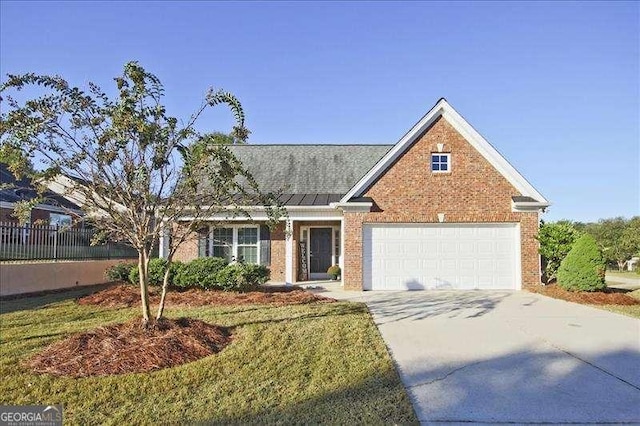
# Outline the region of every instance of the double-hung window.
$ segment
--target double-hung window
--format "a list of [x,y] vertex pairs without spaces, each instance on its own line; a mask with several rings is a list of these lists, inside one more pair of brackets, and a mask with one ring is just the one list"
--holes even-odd
[[210,248],[208,252],[211,256],[224,258],[229,262],[234,259],[254,264],[259,262],[259,235],[258,226],[239,226],[216,228],[211,229]]
[[254,227],[245,227],[241,228],[237,228],[237,239],[236,241],[237,251],[236,260],[243,260],[248,263],[258,263],[258,228]]
[[212,236],[211,240],[212,246],[212,250],[209,250],[213,257],[219,257],[225,259],[230,262],[233,255],[233,228],[214,228],[212,232]]

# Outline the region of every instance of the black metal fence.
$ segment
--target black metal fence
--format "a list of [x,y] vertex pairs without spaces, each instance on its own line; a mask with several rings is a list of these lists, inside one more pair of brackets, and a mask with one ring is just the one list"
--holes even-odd
[[90,228],[80,229],[43,225],[21,225],[14,223],[0,223],[0,260],[5,261],[14,260],[81,260],[131,258],[137,258],[136,250],[124,244],[110,242],[98,245],[90,245],[96,231]]

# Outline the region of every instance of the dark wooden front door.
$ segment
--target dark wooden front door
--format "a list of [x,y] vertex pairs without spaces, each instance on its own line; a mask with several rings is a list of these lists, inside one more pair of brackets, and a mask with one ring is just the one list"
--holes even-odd
[[310,228],[310,273],[326,273],[328,268],[331,266],[332,249],[331,245],[332,241],[332,228]]

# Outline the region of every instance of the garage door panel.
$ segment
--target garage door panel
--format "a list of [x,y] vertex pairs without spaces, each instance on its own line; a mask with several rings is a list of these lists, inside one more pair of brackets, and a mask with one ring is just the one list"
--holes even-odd
[[519,242],[516,225],[490,224],[472,224],[464,225],[442,224],[412,224],[402,225],[381,224],[377,225],[365,225],[363,233],[364,271],[364,279],[365,289],[380,289],[391,290],[447,288],[452,289],[501,289],[516,288],[517,284],[516,252]]

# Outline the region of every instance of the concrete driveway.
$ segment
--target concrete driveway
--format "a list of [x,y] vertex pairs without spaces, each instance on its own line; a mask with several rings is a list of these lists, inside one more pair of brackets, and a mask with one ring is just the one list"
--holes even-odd
[[596,309],[525,292],[453,292],[422,291],[418,292],[373,292],[361,293],[331,292],[333,296],[366,302],[391,352],[420,420],[425,423],[451,422],[568,423],[640,423],[640,320]]

